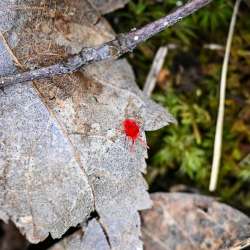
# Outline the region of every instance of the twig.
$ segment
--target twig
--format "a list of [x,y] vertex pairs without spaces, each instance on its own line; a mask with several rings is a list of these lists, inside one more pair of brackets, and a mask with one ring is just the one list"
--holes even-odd
[[143,89],[143,93],[147,96],[149,96],[151,95],[156,83],[157,77],[162,67],[166,57],[168,49],[167,46],[162,46],[164,47],[160,47],[157,52],[154,59],[149,73],[147,77],[146,82]]
[[232,16],[227,39],[225,54],[222,69],[220,87],[220,96],[218,114],[217,120],[215,137],[214,146],[212,169],[210,180],[209,190],[211,191],[215,191],[217,184],[219,169],[221,157],[222,139],[223,131],[224,109],[225,98],[226,86],[226,82],[228,67],[229,60],[231,47],[235,24],[236,22],[236,18],[241,0],[236,0]]
[[250,238],[246,239],[238,243],[234,246],[231,247],[227,250],[241,250],[245,249],[250,246]]
[[50,77],[74,72],[78,70],[82,67],[92,63],[108,59],[115,59],[128,52],[133,50],[138,44],[145,41],[156,34],[160,32],[166,28],[171,26],[185,17],[193,13],[202,7],[206,5],[213,0],[192,0],[177,9],[168,15],[145,26],[137,30],[134,30],[125,34],[118,35],[116,39],[112,41],[103,44],[99,47],[95,48],[85,48],[79,53],[67,59],[67,61],[46,67],[17,74],[0,78],[0,88],[8,85]]

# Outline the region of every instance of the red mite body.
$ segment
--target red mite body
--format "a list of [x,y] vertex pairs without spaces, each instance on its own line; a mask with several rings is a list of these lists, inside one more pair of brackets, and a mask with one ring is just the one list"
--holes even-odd
[[140,128],[138,124],[132,119],[125,119],[123,122],[123,128],[126,135],[130,140],[131,138],[133,145],[138,138],[139,138],[140,134]]
[[148,148],[148,147],[145,141],[144,142],[140,136],[140,126],[135,120],[131,119],[125,119],[122,124],[123,125],[123,129],[126,136],[127,137],[131,140],[132,140],[131,151],[132,152],[134,151],[134,147],[133,147],[137,139],[138,140],[139,140],[142,145],[146,148]]

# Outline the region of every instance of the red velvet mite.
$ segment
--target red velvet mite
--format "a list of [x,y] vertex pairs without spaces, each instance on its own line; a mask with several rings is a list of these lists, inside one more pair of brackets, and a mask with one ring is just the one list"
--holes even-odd
[[140,134],[140,126],[135,120],[131,119],[125,119],[122,124],[123,125],[123,129],[126,136],[127,137],[131,140],[132,140],[132,145],[131,149],[133,149],[133,145],[135,144],[136,140],[139,140],[142,144],[143,146],[147,147],[147,144],[141,139]]

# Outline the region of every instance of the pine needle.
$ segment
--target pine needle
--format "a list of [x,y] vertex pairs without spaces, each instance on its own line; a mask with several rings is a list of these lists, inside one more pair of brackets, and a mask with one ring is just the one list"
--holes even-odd
[[220,96],[218,114],[217,120],[215,137],[214,146],[212,169],[209,188],[210,191],[215,191],[217,186],[218,177],[221,158],[222,142],[223,132],[224,110],[225,99],[226,87],[226,83],[228,67],[229,60],[232,41],[235,26],[236,20],[236,18],[241,0],[236,0],[232,16],[228,34],[225,53],[222,69],[221,75],[220,90]]
[[159,48],[155,56],[149,73],[147,77],[146,82],[144,86],[143,93],[147,96],[151,96],[157,80],[157,77],[161,70],[165,60],[168,50],[167,46],[165,46]]

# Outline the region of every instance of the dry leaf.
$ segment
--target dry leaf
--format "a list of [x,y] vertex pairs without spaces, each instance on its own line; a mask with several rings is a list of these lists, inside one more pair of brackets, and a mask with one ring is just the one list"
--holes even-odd
[[250,218],[238,211],[224,204],[218,202],[212,198],[196,194],[174,193],[156,193],[151,195],[154,204],[152,209],[142,212],[142,227],[143,239],[145,246],[145,250],[209,250],[217,250],[226,249],[238,241],[244,240],[250,236]]
[[[137,211],[149,207],[151,203],[147,191],[147,186],[142,176],[146,166],[145,162],[146,152],[145,147],[138,141],[135,146],[135,153],[131,151],[124,134],[121,130],[121,122],[128,117],[134,117],[142,126],[141,136],[145,138],[144,130],[155,130],[174,120],[164,109],[144,97],[136,85],[132,70],[125,59],[100,63],[86,67],[79,73],[7,87],[0,94],[0,218],[6,222],[11,219],[30,242],[36,243],[45,239],[49,233],[55,238],[59,238],[70,227],[82,223],[87,223],[84,235],[80,238],[84,249],[104,249],[111,245],[113,249],[141,249],[140,232],[140,220]],[[114,34],[108,24],[93,7],[88,0],[57,1],[19,0],[2,0],[0,6],[0,29],[13,52],[11,56],[6,47],[0,40],[0,74],[5,75],[17,71],[12,59],[14,55],[23,67],[33,68],[57,62],[71,53],[75,53],[85,46],[94,46],[114,38]],[[89,215],[94,211],[99,215],[95,219]],[[79,242],[74,240],[73,245]]]

